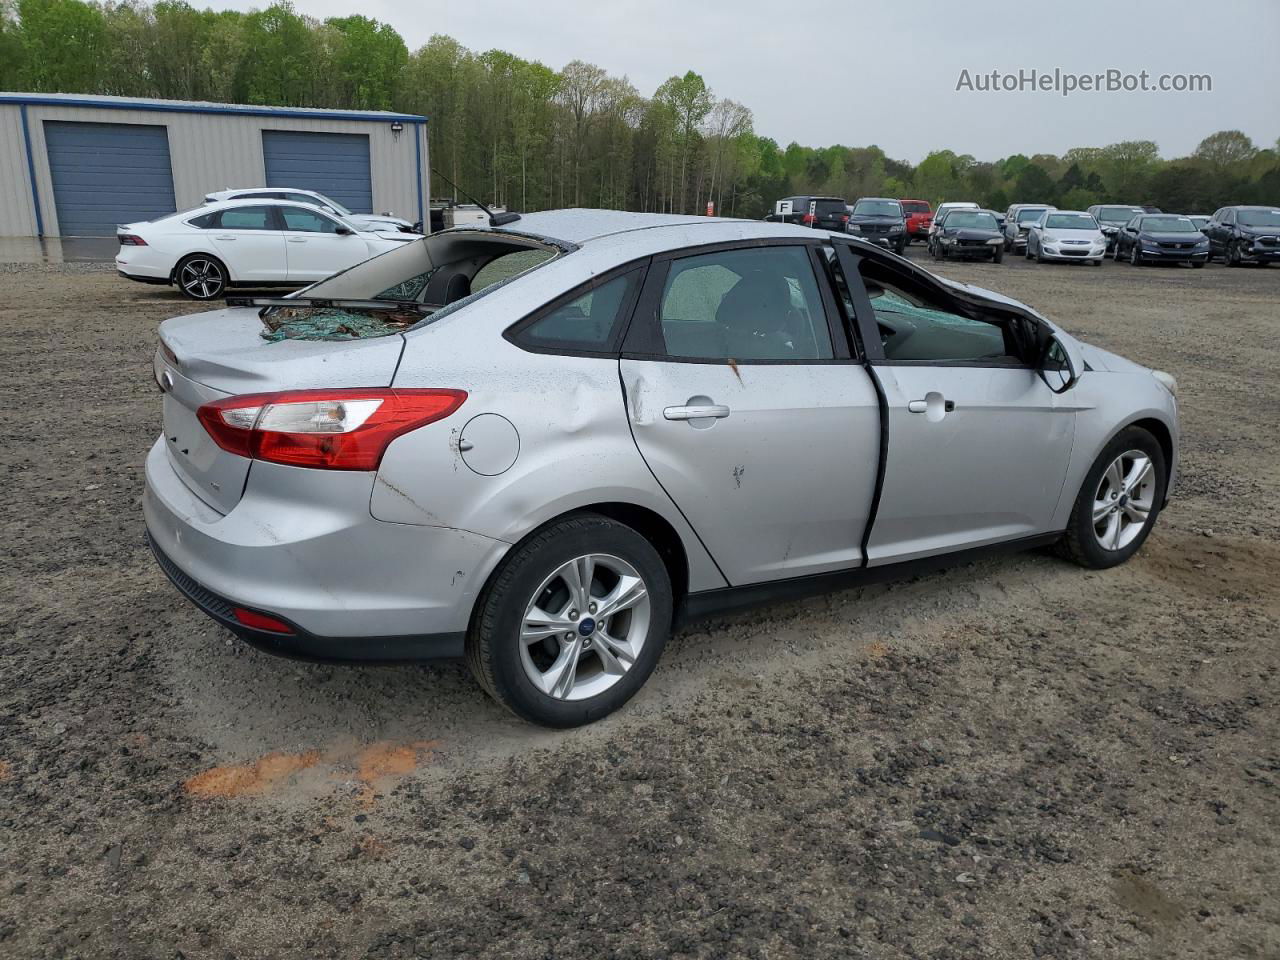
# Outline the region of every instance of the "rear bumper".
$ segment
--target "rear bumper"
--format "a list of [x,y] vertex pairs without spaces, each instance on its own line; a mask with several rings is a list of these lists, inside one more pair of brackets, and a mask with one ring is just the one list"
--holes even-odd
[[160,285],[168,285],[169,281],[167,276],[163,277],[140,275],[127,272],[121,269],[117,269],[118,275],[126,279],[144,283]]
[[233,611],[236,605],[207,589],[185,574],[158,546],[148,532],[146,539],[160,568],[183,595],[207,615],[250,645],[265,652],[294,659],[328,662],[408,662],[439,659],[459,659],[465,654],[465,632],[398,637],[365,638],[354,644],[351,638],[320,637],[290,623],[295,632],[288,634],[250,628],[236,620]]
[[[143,506],[148,536],[162,568],[183,594],[208,614],[253,644],[274,653],[325,660],[418,660],[457,655],[480,587],[509,545],[465,531],[378,521],[369,512],[371,475],[340,471],[314,471],[255,462],[243,497],[224,516],[195,496],[171,465],[161,437],[147,457]],[[234,618],[234,606],[266,614],[292,625],[292,635],[247,629]]]

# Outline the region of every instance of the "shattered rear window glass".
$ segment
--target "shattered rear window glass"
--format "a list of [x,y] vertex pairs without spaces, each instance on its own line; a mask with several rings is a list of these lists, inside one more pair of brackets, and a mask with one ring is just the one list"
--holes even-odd
[[268,342],[279,342],[284,340],[343,341],[386,336],[401,332],[422,319],[421,313],[409,310],[357,310],[332,307],[274,307],[264,311],[262,319],[267,328],[260,335]]

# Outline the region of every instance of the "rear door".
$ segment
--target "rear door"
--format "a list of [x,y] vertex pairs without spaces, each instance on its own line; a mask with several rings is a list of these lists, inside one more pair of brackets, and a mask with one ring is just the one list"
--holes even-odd
[[287,274],[284,236],[278,226],[273,207],[268,205],[228,207],[220,211],[207,229],[216,252],[229,269],[232,281],[239,283],[277,283],[286,281]]
[[871,566],[1048,533],[1062,490],[1074,436],[1076,408],[1045,385],[1027,356],[1035,351],[1033,322],[993,310],[989,314],[953,297],[925,275],[876,258],[856,256],[846,245],[836,244],[846,276],[855,276],[853,299],[864,343],[887,400],[887,435],[884,481],[867,550]]
[[285,245],[288,265],[288,279],[292,282],[309,282],[330,276],[368,258],[368,249],[364,239],[352,232],[338,233],[341,223],[314,207],[283,205],[278,208],[283,220]]
[[654,260],[623,349],[621,372],[634,438],[650,469],[689,521],[733,586],[858,566],[877,473],[880,432],[877,394],[867,372],[851,354],[815,244],[756,245],[693,249]]

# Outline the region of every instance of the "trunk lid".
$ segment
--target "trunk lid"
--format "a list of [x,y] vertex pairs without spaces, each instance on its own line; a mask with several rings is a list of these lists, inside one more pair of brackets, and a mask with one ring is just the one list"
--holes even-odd
[[405,340],[398,334],[366,340],[335,341],[285,340],[271,343],[262,336],[266,329],[255,308],[231,308],[170,319],[160,325],[160,342],[154,361],[156,380],[164,393],[163,408],[164,434],[169,459],[176,473],[200,499],[219,512],[228,513],[241,498],[253,461],[217,447],[195,413],[205,403],[232,395],[321,387],[390,387]]

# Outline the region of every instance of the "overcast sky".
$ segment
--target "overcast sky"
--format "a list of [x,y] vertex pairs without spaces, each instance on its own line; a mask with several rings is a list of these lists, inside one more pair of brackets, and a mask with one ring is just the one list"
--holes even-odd
[[[558,69],[573,58],[585,60],[630,79],[646,97],[667,77],[693,68],[719,96],[741,101],[753,111],[756,131],[782,143],[878,145],[892,157],[917,162],[931,149],[946,147],[987,160],[1018,152],[1061,153],[1072,146],[1099,146],[1124,139],[1154,139],[1165,157],[1185,155],[1209,132],[1241,128],[1261,146],[1272,146],[1280,135],[1280,2],[1241,0],[1083,3],[1054,7],[1030,0],[971,3],[840,0],[819,4],[753,0],[543,0],[532,2],[384,0],[294,0],[298,11],[320,18],[357,12],[392,24],[414,50],[436,32],[450,35],[477,52],[497,47]],[[961,73],[1017,72],[1020,68],[1088,74],[1114,69],[1135,73],[1212,75],[1211,93],[1132,93],[956,92]],[[264,4],[232,0],[240,10]]]

